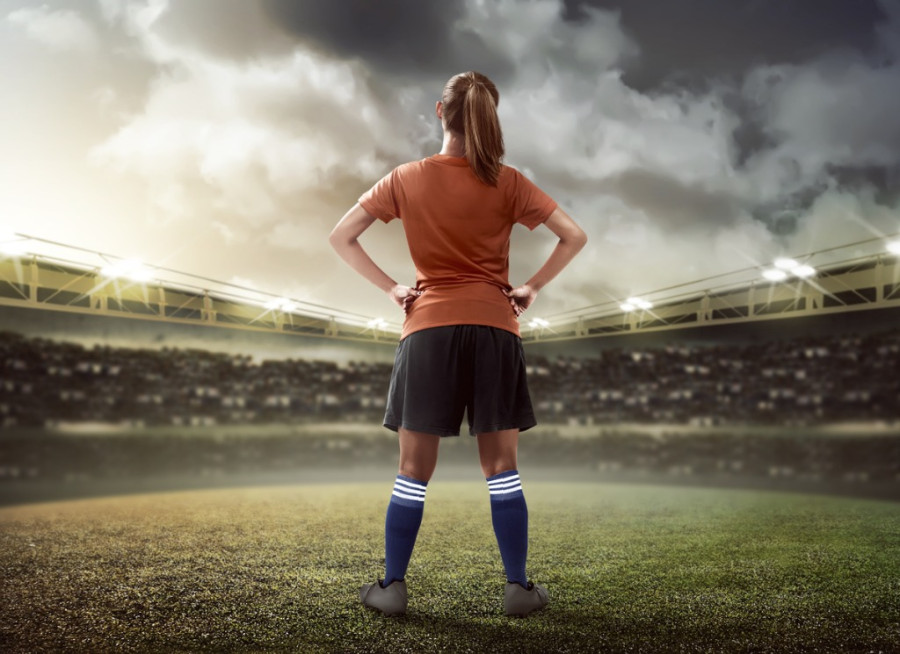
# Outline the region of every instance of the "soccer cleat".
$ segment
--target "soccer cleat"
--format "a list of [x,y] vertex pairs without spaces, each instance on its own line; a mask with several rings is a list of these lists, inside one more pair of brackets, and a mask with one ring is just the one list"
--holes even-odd
[[386,587],[381,587],[381,579],[380,581],[363,585],[360,591],[361,602],[367,607],[380,611],[386,616],[392,616],[405,615],[407,608],[407,588],[404,580],[395,580]]
[[533,612],[544,608],[549,600],[547,590],[542,586],[529,582],[527,589],[518,583],[507,583],[505,587],[504,606],[506,615],[524,617]]

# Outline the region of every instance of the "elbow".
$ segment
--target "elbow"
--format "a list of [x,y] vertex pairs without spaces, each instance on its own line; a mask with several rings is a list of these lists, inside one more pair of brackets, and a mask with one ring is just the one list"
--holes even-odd
[[586,244],[588,239],[587,234],[579,227],[575,226],[575,228],[561,240],[568,244],[576,252],[580,251]]
[[577,245],[579,250],[583,248],[586,244],[588,240],[587,234],[580,227],[578,231],[577,241]]
[[329,235],[328,240],[333,249],[340,252],[342,248],[348,245],[351,239],[347,238],[338,227],[335,227]]

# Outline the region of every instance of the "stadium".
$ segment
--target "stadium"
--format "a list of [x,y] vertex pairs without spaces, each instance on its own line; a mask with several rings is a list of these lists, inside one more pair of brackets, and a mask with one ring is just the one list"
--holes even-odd
[[[453,2],[334,0],[6,0],[0,20],[0,653],[321,653],[900,654],[900,3],[895,0],[461,0]],[[398,465],[398,434],[381,425],[404,329],[455,324],[470,335],[505,326],[503,364],[474,366],[492,374],[523,361],[537,426],[488,441],[467,436],[441,439],[437,468],[431,476],[434,439],[412,440],[417,465]],[[406,614],[380,615],[373,575],[408,581]],[[441,408],[449,373],[408,384]],[[499,409],[480,429],[506,427],[505,400],[487,401],[477,407]],[[478,377],[480,389],[512,390],[510,383]]]
[[[27,249],[41,240],[16,234],[0,263],[2,383],[0,390],[0,481],[7,571],[4,639],[12,650],[82,648],[67,633],[105,650],[115,633],[133,650],[271,647],[363,652],[372,623],[349,616],[351,598],[340,594],[362,562],[378,558],[378,501],[361,510],[347,499],[358,486],[377,495],[396,464],[395,435],[379,426],[399,327],[380,319],[259,293],[224,283],[54,244],[72,256],[37,255]],[[581,548],[582,558],[571,559],[550,543],[533,542],[538,570],[577,589],[558,599],[565,608],[528,632],[538,643],[565,645],[559,651],[656,647],[674,634],[704,650],[722,646],[768,650],[855,649],[868,642],[890,652],[897,643],[897,558],[900,491],[900,263],[897,242],[890,237],[862,241],[552,317],[530,319],[522,331],[540,426],[521,437],[521,467],[530,473],[535,524],[566,533],[568,546]],[[68,533],[86,555],[107,562],[114,549],[152,571],[158,568],[131,541],[168,543],[166,554],[242,574],[235,560],[208,559],[206,530],[229,530],[221,520],[229,511],[267,536],[250,542],[244,528],[226,537],[268,572],[245,580],[241,590],[209,590],[219,577],[211,571],[194,587],[187,569],[148,586],[159,602],[172,602],[173,582],[190,594],[194,628],[176,624],[171,616],[140,636],[127,624],[128,609],[103,609],[111,602],[149,609],[126,570],[87,578],[67,552]],[[299,624],[275,589],[296,581],[297,569],[264,564],[271,540],[292,548],[285,506],[300,512],[312,556],[302,574],[330,574],[322,602],[360,633],[348,641],[338,638],[312,613]],[[465,438],[443,444],[435,494],[447,513],[477,508],[475,450]],[[636,588],[604,582],[603,589],[637,604],[632,612],[596,615],[605,600],[583,585],[611,563],[609,538],[621,538],[629,557],[628,574],[657,578],[652,603]],[[232,628],[210,607],[213,597],[268,611],[284,633]],[[635,544],[656,528],[675,535],[659,553],[678,573],[660,581]],[[748,573],[758,565],[777,566],[761,583],[781,587],[777,597],[757,598],[750,618],[742,612]],[[736,563],[708,544],[719,539],[757,538],[765,533],[771,545]],[[472,641],[479,647],[499,647],[490,606],[456,608],[480,626]],[[366,543],[329,541],[360,510],[370,511],[371,537]],[[419,651],[429,625],[412,617],[408,629],[390,633],[407,651]],[[586,497],[568,522],[552,513],[567,486]],[[441,582],[487,588],[488,574],[460,580],[450,571],[422,593],[441,596]],[[33,563],[55,571],[33,596],[23,546]],[[689,543],[702,549],[713,572],[695,573],[696,559],[678,563]],[[443,569],[426,533],[416,566]],[[98,616],[71,629],[59,614],[60,606]],[[629,624],[616,640],[602,640],[600,625],[615,618]],[[311,496],[331,507],[333,522],[296,504]],[[50,616],[52,627],[41,631],[16,605]],[[456,637],[449,623],[431,635],[438,650]],[[170,543],[160,529],[184,530],[191,535]],[[76,607],[58,594],[68,587],[82,598]],[[846,567],[854,561],[869,573],[865,581]],[[825,594],[795,589],[825,582]],[[816,544],[808,551],[795,539],[800,532]],[[649,641],[634,625],[657,626]],[[97,578],[109,597],[83,585]],[[490,547],[488,532],[466,534]],[[424,602],[421,612],[453,610]],[[199,522],[184,525],[185,506]],[[773,615],[804,615],[787,623]],[[588,575],[576,580],[567,565]],[[435,538],[450,526],[437,522]]]

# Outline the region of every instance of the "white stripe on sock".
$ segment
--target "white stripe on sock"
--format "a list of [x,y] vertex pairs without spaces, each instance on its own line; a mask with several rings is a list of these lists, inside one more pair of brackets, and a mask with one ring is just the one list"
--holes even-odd
[[412,490],[395,484],[393,490],[407,495],[411,495],[417,497],[425,498],[425,492],[423,491]]
[[418,491],[424,493],[426,489],[426,486],[419,484],[405,481],[398,478],[395,481],[395,487],[400,486],[404,487],[410,490]]
[[392,495],[405,499],[414,500],[424,503],[424,493],[420,496],[410,495],[400,492],[395,488],[392,493]]
[[522,485],[516,485],[516,486],[504,489],[494,490],[493,489],[489,490],[489,495],[499,495],[513,493],[513,492],[522,491]]
[[521,483],[519,477],[515,476],[492,482],[488,482],[489,488],[499,488],[506,487],[512,485]]
[[392,492],[393,494],[398,495],[404,497],[412,497],[424,501],[425,495],[424,493],[411,492],[403,488],[395,487]]

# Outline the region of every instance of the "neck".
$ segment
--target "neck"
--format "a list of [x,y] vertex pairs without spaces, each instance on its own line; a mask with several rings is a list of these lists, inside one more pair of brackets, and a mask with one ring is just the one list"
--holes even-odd
[[465,156],[465,142],[463,136],[449,130],[445,130],[444,133],[442,148],[439,154],[458,157]]

